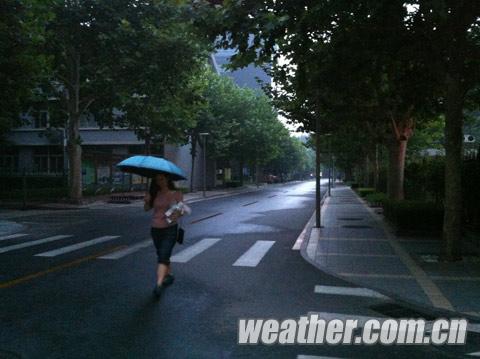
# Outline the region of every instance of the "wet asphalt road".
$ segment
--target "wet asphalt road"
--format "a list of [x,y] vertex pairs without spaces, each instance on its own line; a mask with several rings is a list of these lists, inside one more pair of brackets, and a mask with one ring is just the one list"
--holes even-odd
[[[143,211],[140,204],[109,209],[57,211],[21,219],[27,228],[25,237],[2,241],[0,248],[59,235],[73,236],[0,254],[0,301],[0,357],[45,358],[295,358],[300,354],[346,358],[419,357],[442,357],[441,352],[431,347],[394,346],[262,345],[251,346],[237,345],[237,327],[239,318],[274,318],[280,320],[298,317],[312,311],[378,316],[370,307],[379,303],[379,299],[314,294],[314,285],[346,286],[350,285],[320,271],[304,260],[299,251],[292,250],[293,245],[314,211],[314,182],[298,182],[224,198],[213,199],[192,204],[193,213],[185,219],[186,239],[184,245],[174,247],[174,255],[208,238],[215,238],[214,244],[184,263],[172,263],[176,281],[157,302],[152,298],[152,289],[154,284],[156,259],[153,246],[148,246],[118,259],[99,259],[98,255],[130,247],[148,239],[150,214]],[[273,241],[258,265],[250,267],[233,264],[259,241]],[[41,253],[106,236],[120,237],[52,257],[35,256]]]

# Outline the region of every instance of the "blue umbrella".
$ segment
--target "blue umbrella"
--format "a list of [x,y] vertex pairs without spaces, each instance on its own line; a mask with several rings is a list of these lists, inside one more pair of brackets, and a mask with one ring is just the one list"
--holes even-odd
[[162,173],[168,174],[174,180],[186,180],[185,172],[173,163],[163,158],[151,156],[136,155],[138,156],[133,156],[126,159],[117,164],[117,166],[121,171],[136,174],[147,177],[153,177],[157,174]]

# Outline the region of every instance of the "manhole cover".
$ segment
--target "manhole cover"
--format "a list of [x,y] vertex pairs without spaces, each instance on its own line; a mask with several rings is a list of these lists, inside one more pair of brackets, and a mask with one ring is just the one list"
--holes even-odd
[[337,219],[347,221],[358,221],[363,219],[364,218],[356,217],[340,217]]
[[346,228],[359,229],[365,229],[372,228],[371,226],[365,225],[343,225],[342,227]]
[[405,306],[403,306],[393,303],[384,303],[386,304],[381,304],[370,306],[372,310],[388,317],[395,318],[422,318],[426,320],[434,320],[437,318],[423,311],[419,311]]

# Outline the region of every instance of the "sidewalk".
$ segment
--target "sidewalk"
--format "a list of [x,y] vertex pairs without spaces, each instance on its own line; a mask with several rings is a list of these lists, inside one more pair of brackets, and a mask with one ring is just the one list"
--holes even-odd
[[[19,218],[41,214],[55,212],[61,210],[107,209],[112,209],[124,206],[138,206],[142,201],[145,192],[130,192],[126,193],[115,193],[111,196],[119,197],[132,198],[124,203],[110,203],[111,195],[107,195],[87,198],[85,200],[86,203],[81,205],[74,205],[66,203],[48,203],[38,204],[32,209],[25,210],[17,209],[0,209],[0,236],[5,236],[22,231],[24,227],[14,221]],[[258,187],[255,185],[246,185],[240,188],[230,188],[210,190],[205,192],[206,197],[203,197],[203,191],[198,191],[190,193],[185,193],[184,198],[185,202],[190,203],[222,197],[232,196],[236,194],[256,191],[269,186],[279,186],[293,182],[285,182],[287,183],[268,185],[262,184]]]
[[325,201],[322,211],[322,228],[312,228],[309,241],[302,246],[302,253],[306,259],[323,270],[359,286],[374,289],[392,298],[424,307],[461,312],[473,317],[480,317],[480,257],[476,256],[467,256],[464,260],[452,263],[440,262],[438,258],[442,243],[437,239],[396,237],[385,222],[382,215],[375,212],[348,187],[337,184]]

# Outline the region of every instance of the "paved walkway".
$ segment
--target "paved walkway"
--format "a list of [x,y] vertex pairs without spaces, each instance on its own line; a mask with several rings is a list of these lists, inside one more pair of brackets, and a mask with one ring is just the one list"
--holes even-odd
[[385,222],[382,215],[375,212],[347,186],[338,185],[332,190],[331,197],[326,198],[322,211],[322,228],[312,228],[309,240],[303,247],[304,254],[320,268],[358,285],[376,290],[388,296],[425,306],[462,312],[474,316],[480,316],[480,257],[469,254],[463,261],[449,263],[437,261],[441,246],[440,241],[433,239],[396,237]]

